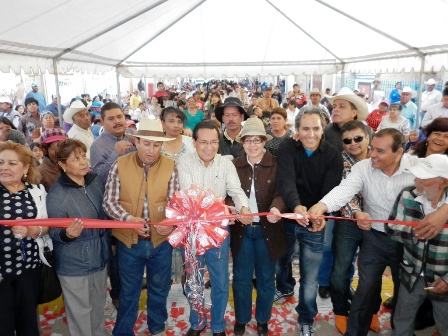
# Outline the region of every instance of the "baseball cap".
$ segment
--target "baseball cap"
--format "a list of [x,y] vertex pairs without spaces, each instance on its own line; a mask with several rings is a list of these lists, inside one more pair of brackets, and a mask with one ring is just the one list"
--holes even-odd
[[443,154],[432,154],[425,158],[421,159],[417,165],[407,168],[405,171],[412,173],[416,177],[420,179],[429,179],[437,177],[448,178],[448,157]]

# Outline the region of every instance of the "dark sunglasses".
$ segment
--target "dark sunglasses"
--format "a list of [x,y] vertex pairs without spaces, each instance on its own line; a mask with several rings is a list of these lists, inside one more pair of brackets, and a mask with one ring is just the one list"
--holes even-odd
[[342,140],[344,144],[348,145],[352,143],[353,140],[355,143],[359,143],[363,141],[364,137],[365,136],[355,136],[352,138],[345,138]]

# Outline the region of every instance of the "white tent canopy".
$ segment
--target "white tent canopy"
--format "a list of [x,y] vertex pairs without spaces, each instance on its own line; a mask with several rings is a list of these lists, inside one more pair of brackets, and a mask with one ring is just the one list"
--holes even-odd
[[117,68],[120,74],[127,77],[201,77],[266,76],[271,75],[328,74],[340,72],[362,72],[441,71],[448,62],[448,36],[443,34],[448,4],[445,0],[432,0],[430,5],[402,0],[378,0],[374,2],[354,0],[174,0],[71,0],[60,2],[49,0],[34,1],[16,0],[8,3],[8,15],[3,15],[0,30],[0,71],[7,72],[11,69],[17,73],[22,69],[35,73],[46,71],[64,73],[73,69],[98,73]]

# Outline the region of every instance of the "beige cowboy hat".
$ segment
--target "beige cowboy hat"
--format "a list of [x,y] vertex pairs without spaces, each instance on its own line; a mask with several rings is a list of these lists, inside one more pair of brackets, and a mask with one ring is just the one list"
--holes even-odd
[[321,96],[322,97],[324,96],[322,92],[322,91],[317,88],[313,88],[309,93],[309,97],[310,96],[313,94],[317,94]]
[[125,135],[131,138],[136,138],[155,141],[170,141],[175,139],[173,138],[169,138],[165,137],[160,119],[151,119],[144,117],[139,120],[139,127],[138,131],[134,134],[127,134]]
[[73,123],[73,116],[77,113],[83,110],[87,110],[88,109],[84,104],[83,102],[79,100],[76,100],[72,102],[69,108],[67,108],[63,114],[63,118],[66,123],[74,124]]
[[235,141],[240,142],[243,137],[248,136],[262,136],[266,138],[268,142],[269,141],[273,139],[271,135],[267,134],[266,133],[263,122],[258,118],[250,118],[245,122],[240,134],[236,137]]
[[366,119],[366,118],[368,114],[368,108],[366,103],[364,99],[355,94],[350,88],[346,87],[342,87],[336,96],[332,96],[332,97],[327,96],[327,98],[332,105],[334,101],[334,100],[339,99],[345,100],[350,102],[354,104],[358,112],[357,116],[357,120],[361,121]]

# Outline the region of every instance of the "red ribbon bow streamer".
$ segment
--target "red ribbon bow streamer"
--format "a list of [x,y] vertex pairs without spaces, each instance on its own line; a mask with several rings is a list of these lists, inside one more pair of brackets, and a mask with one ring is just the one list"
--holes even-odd
[[197,256],[205,254],[205,251],[213,247],[219,247],[229,234],[226,228],[228,224],[228,219],[223,217],[229,216],[229,211],[222,198],[215,196],[211,190],[205,190],[192,184],[190,188],[176,192],[171,200],[171,206],[166,206],[166,216],[168,219],[160,223],[162,225],[172,225],[175,221],[177,228],[166,238],[173,247],[184,246],[187,295],[192,309],[198,312],[200,319],[199,330],[202,326],[205,321],[204,315],[205,309],[205,298],[202,271]]

